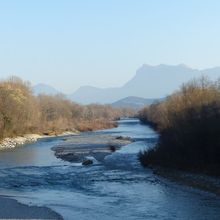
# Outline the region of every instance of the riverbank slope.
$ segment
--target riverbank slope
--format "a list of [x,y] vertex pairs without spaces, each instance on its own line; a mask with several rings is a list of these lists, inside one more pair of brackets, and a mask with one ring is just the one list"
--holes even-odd
[[57,213],[46,207],[42,207],[32,206],[25,205],[17,202],[16,200],[2,196],[0,196],[0,205],[1,203],[0,210],[0,218],[3,219],[51,219],[62,220],[63,218],[62,216]]

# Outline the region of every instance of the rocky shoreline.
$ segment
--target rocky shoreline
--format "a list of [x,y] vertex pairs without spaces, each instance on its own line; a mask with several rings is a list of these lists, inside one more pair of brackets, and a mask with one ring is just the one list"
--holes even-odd
[[21,136],[10,138],[4,138],[4,139],[0,141],[0,150],[8,149],[12,149],[18,146],[22,146],[22,145],[35,142],[40,139],[50,137],[63,136],[74,135],[78,134],[78,131],[73,131],[75,132],[65,132],[58,134],[48,135],[32,134],[28,134]]
[[6,138],[1,141],[0,146],[0,150],[2,149],[15,148],[16,146],[23,145],[29,143],[36,142],[39,138],[43,137],[37,134],[29,134],[31,135],[26,135],[13,138]]

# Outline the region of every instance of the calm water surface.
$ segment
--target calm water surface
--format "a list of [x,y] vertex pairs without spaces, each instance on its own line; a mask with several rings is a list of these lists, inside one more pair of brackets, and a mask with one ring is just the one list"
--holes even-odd
[[88,167],[81,166],[62,161],[56,158],[50,148],[62,141],[62,137],[43,139],[36,143],[17,148],[13,150],[7,150],[0,153],[0,194],[4,195],[8,195],[23,203],[37,205],[44,205],[49,207],[61,214],[66,219],[78,219],[82,220],[93,219],[108,220],[113,219],[124,219],[128,220],[135,219],[153,219],[165,219],[169,220],[176,219],[220,220],[220,198],[212,194],[182,186],[154,175],[150,169],[143,169],[136,158],[139,151],[153,146],[157,139],[157,134],[147,126],[143,125],[136,119],[126,119],[119,122],[119,127],[112,129],[95,132],[104,134],[130,136],[135,142],[124,147],[120,150],[106,157],[103,163]]

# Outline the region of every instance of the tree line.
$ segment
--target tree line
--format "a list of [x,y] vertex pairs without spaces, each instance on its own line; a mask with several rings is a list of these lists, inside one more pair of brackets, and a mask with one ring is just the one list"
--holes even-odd
[[220,175],[220,91],[220,81],[210,81],[207,77],[203,77],[191,81],[183,85],[179,90],[168,97],[163,101],[144,108],[139,112],[139,116],[142,121],[151,125],[160,133],[158,143],[155,148],[153,148],[140,154],[140,161],[144,166],[153,165],[157,165],[167,167],[206,173],[214,175]]
[[107,128],[115,126],[113,120],[123,115],[126,116],[132,113],[129,109],[115,109],[108,105],[93,104],[84,106],[73,102],[67,99],[62,95],[51,96],[47,95],[43,95],[35,96],[33,95],[30,83],[16,77],[10,77],[9,79],[0,81],[0,138],[10,137],[30,133],[53,134],[74,130],[85,131]]

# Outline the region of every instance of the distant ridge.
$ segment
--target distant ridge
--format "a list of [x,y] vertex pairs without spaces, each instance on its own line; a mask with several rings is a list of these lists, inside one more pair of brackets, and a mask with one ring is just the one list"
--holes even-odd
[[32,87],[32,88],[34,95],[44,94],[47,95],[56,95],[62,93],[60,92],[54,88],[48,85],[41,83],[39,84],[38,84]]
[[[91,86],[81,86],[78,90],[71,94],[66,94],[66,97],[71,100],[83,104],[89,104],[93,103],[108,104],[114,103],[122,99],[122,103],[128,102],[127,98],[131,97],[144,98],[142,99],[152,100],[159,99],[166,96],[170,94],[176,90],[184,83],[195,78],[205,75],[212,79],[216,79],[220,77],[220,67],[216,67],[202,70],[193,69],[183,64],[175,65],[168,65],[162,64],[155,66],[148,65],[144,64],[137,71],[133,78],[126,83],[122,87],[104,88],[99,88]],[[33,91],[35,95],[43,94],[52,95],[60,94],[60,92],[54,88],[48,85],[43,84],[39,84],[33,87]]]
[[206,75],[213,79],[220,77],[220,67],[213,68],[201,70],[193,69],[183,64],[175,65],[169,65],[161,64],[157,66],[152,66],[144,64],[137,70],[135,76],[130,80],[122,87],[110,88],[103,89],[89,86],[85,86],[81,87],[74,93],[69,96],[70,99],[84,104],[93,103],[112,103],[123,98],[131,96],[147,98],[155,98],[155,99],[167,96],[176,90],[184,83],[190,80],[201,76]]
[[127,108],[140,109],[144,107],[145,105],[149,105],[155,102],[162,100],[163,99],[149,99],[138,97],[132,96],[128,96],[130,97],[127,97],[123,99],[117,101],[113,103],[112,104],[113,107],[118,108]]

